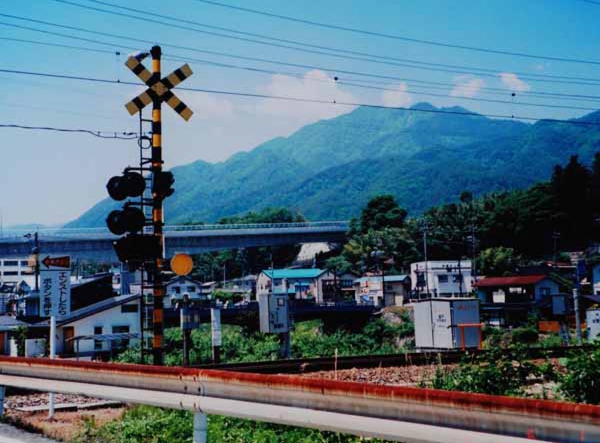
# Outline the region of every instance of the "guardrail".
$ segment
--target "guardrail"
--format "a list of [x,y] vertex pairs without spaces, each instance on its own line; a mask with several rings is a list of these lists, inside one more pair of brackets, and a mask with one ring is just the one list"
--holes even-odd
[[[39,390],[81,394],[127,402],[188,410],[203,414],[217,414],[282,424],[300,426],[405,442],[463,443],[468,442],[489,443],[526,443],[532,440],[567,443],[600,441],[600,406],[396,386],[384,386],[365,383],[345,382],[280,375],[270,375],[184,368],[66,361],[43,359],[0,357],[0,385]],[[204,430],[205,418],[199,416],[198,421]]]

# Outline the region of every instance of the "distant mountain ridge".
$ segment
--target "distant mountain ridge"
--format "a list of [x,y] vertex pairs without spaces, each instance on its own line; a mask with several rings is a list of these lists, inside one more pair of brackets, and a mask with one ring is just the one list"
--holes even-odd
[[[247,152],[237,153],[226,161],[214,164],[200,161],[174,168],[176,193],[166,201],[165,211],[168,224],[195,221],[214,222],[221,218],[271,206],[284,206],[297,209],[310,219],[343,219],[356,215],[369,198],[380,193],[393,193],[401,205],[416,214],[433,205],[456,200],[462,191],[467,190],[477,194],[522,187],[548,178],[555,164],[564,163],[570,155],[577,154],[587,163],[600,148],[600,125],[581,125],[547,121],[528,124],[519,121],[490,119],[459,107],[438,109],[427,103],[420,103],[407,110],[358,108],[347,114],[305,126],[290,136],[274,138]],[[121,205],[106,198],[67,226],[74,227],[104,226],[104,219],[111,209]],[[600,110],[576,120],[589,123],[600,123]]]

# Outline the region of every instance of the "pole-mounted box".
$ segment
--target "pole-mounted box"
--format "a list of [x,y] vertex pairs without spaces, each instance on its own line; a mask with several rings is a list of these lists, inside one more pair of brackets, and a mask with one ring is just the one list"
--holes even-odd
[[287,294],[276,294],[268,293],[268,294],[259,294],[259,305],[260,331],[263,333],[282,333],[290,331],[289,310],[289,299]]

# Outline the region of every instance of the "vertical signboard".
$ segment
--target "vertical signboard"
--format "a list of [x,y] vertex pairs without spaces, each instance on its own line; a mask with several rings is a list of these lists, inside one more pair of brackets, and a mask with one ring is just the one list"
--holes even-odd
[[60,317],[67,316],[70,312],[71,299],[70,276],[70,256],[53,257],[47,256],[41,263],[42,265],[40,273],[40,315],[44,317],[49,317],[53,316]]

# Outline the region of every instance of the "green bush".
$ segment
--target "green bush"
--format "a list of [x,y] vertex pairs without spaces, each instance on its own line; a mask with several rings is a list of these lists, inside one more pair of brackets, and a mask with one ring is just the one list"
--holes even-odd
[[[343,329],[338,329],[331,333],[324,332],[321,321],[302,322],[296,325],[291,334],[292,358],[303,358],[333,356],[336,350],[340,356],[363,354],[375,354],[394,353],[402,350],[398,343],[399,339],[414,336],[414,326],[407,313],[400,324],[391,324],[382,319],[374,319],[367,323],[363,330],[357,333],[351,333]],[[262,334],[258,332],[250,332],[238,326],[223,325],[221,356],[222,362],[239,362],[273,360],[278,358],[279,345],[277,336],[273,334]],[[190,361],[192,365],[209,363],[211,359],[211,337],[209,325],[203,325],[191,333]],[[182,336],[179,328],[170,328],[165,330],[165,364],[172,366],[182,364]],[[117,357],[117,362],[128,363],[139,363],[140,357],[139,346],[132,346]]]
[[535,327],[531,326],[527,326],[525,327],[521,327],[515,328],[512,332],[511,336],[511,340],[514,345],[531,344],[535,344],[538,340],[538,331]]
[[[189,443],[192,437],[193,427],[192,414],[188,412],[162,409],[144,406],[137,406],[128,410],[120,420],[111,422],[97,428],[93,421],[85,421],[83,429],[75,439],[73,443]],[[208,441],[222,443],[357,443],[363,440],[360,437],[280,425],[256,422],[221,416],[208,416]],[[368,440],[374,443],[386,443],[380,440]]]
[[537,375],[539,371],[536,366],[529,362],[517,359],[519,352],[515,352],[515,359],[498,350],[493,350],[488,353],[479,355],[461,363],[459,367],[451,369],[445,368],[438,368],[431,382],[432,387],[438,389],[451,390],[499,395],[520,395],[527,382],[527,378],[531,375]]
[[565,396],[569,400],[580,403],[600,404],[600,347],[592,351],[579,351],[566,359],[566,372],[560,379],[560,390]]

